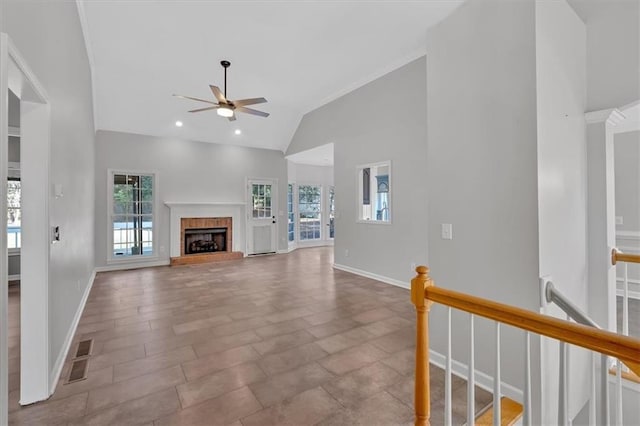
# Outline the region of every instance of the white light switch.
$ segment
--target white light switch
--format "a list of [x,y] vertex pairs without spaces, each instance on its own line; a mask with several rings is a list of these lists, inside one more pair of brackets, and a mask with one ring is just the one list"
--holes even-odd
[[617,225],[621,225],[625,224],[623,222],[623,216],[616,216],[615,219],[615,224]]
[[452,224],[441,224],[441,238],[445,240],[452,240]]

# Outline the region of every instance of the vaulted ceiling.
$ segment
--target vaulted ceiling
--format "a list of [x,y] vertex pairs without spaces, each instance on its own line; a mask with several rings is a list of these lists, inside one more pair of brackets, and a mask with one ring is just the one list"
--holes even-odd
[[[382,1],[242,1],[179,1],[173,0],[133,1],[77,0],[92,64],[97,128],[142,134],[282,150],[286,149],[300,120],[305,113],[423,54],[426,30],[449,14],[461,4],[462,0]],[[256,106],[272,115],[267,119],[239,113],[237,121],[231,122],[216,115],[215,110],[191,115],[186,111],[205,105],[172,97],[175,93],[210,99],[209,83],[223,87],[223,70],[219,64],[224,58],[232,62],[228,72],[228,97],[232,99],[266,97],[269,103]],[[394,102],[381,94],[380,106]],[[174,125],[177,119],[185,124],[180,129]],[[241,129],[242,135],[235,135],[235,129]]]

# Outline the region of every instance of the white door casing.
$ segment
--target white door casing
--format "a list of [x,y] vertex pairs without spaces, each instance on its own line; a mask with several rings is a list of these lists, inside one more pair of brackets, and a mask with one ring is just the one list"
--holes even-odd
[[[7,34],[1,33],[0,41],[0,181],[6,182],[8,163],[6,155],[8,143],[8,90],[12,91],[20,100],[22,158],[21,163],[23,224],[21,256],[21,338],[20,403],[24,405],[45,399],[50,396],[49,335],[48,298],[50,242],[49,212],[50,190],[49,161],[50,127],[50,108],[46,92]],[[7,286],[2,284],[0,294],[0,424],[7,424],[8,401],[7,328]],[[0,283],[7,283],[7,223],[3,220],[3,230],[0,234]],[[7,211],[7,200],[4,196],[0,202],[0,210]]]

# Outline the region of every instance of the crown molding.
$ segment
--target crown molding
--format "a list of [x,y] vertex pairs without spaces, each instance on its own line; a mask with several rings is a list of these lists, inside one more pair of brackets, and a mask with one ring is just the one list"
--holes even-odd
[[97,104],[96,93],[95,70],[94,57],[92,51],[87,19],[85,9],[84,0],[76,0],[76,4],[83,37],[89,65],[91,81],[92,102],[93,114],[94,132],[98,130],[97,123]]
[[626,117],[620,110],[616,108],[607,109],[589,112],[585,114],[585,119],[588,124],[591,124],[604,122],[608,125],[614,126],[624,121]]

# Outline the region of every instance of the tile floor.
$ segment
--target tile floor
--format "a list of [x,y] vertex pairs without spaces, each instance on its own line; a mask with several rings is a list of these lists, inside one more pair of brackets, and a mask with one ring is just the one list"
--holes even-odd
[[[414,325],[414,312],[406,290],[332,269],[332,248],[301,249],[286,255],[268,256],[206,265],[152,268],[98,274],[77,331],[71,353],[80,339],[95,339],[87,380],[64,385],[70,364],[68,360],[55,393],[48,401],[26,407],[18,407],[19,345],[19,288],[11,287],[10,370],[10,424],[126,425],[130,424],[181,425],[397,425],[412,424]],[[443,424],[443,371],[434,367],[432,371],[432,425]],[[466,404],[465,381],[453,378],[454,423],[463,424]],[[489,404],[492,395],[479,389],[475,390],[477,411]]]

